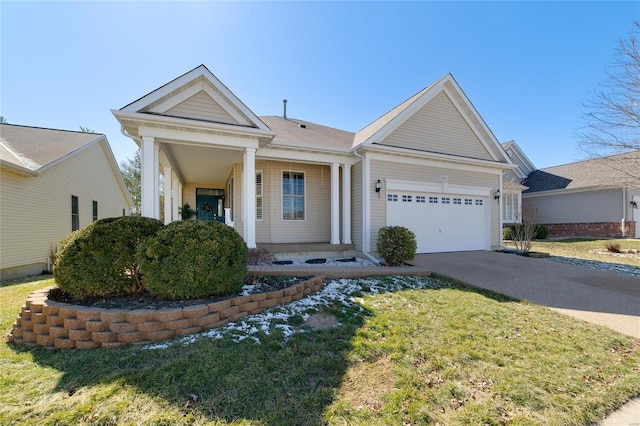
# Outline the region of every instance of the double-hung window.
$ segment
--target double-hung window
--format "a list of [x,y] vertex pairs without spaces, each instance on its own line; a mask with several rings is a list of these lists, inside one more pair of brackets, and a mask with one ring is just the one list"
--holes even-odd
[[72,195],[71,198],[71,224],[72,232],[76,231],[80,229],[79,222],[79,204],[78,197]]
[[305,220],[305,190],[304,173],[299,172],[283,171],[282,188],[282,216],[283,220]]

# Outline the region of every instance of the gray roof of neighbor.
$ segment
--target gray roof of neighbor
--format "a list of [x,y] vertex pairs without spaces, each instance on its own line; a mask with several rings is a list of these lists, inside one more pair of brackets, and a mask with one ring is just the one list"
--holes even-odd
[[530,193],[554,190],[593,187],[611,188],[634,187],[640,186],[640,150],[626,153],[546,168],[531,172],[523,183],[530,188],[523,193]]
[[6,124],[0,124],[0,152],[2,161],[32,171],[36,171],[50,164],[99,139],[105,137],[102,134],[60,130],[25,126]]
[[277,133],[271,144],[279,146],[289,146],[299,148],[306,148],[310,149],[319,148],[345,152],[349,152],[354,138],[354,133],[325,126],[303,120],[291,118],[286,119],[278,116],[261,116],[260,119],[273,131]]

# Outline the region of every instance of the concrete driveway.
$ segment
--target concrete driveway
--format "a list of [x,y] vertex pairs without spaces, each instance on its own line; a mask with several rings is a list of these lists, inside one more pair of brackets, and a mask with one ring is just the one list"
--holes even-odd
[[537,259],[497,252],[458,252],[451,253],[420,254],[410,263],[429,269],[435,274],[443,275],[467,284],[501,293],[517,299],[524,299],[585,321],[605,326],[640,339],[640,279],[636,277],[555,262],[545,259]]

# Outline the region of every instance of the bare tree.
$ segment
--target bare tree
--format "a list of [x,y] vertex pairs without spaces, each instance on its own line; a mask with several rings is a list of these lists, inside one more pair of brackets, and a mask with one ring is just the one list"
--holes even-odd
[[535,238],[538,230],[538,226],[536,223],[537,213],[537,209],[529,207],[524,209],[521,222],[511,226],[511,238],[516,250],[518,254],[527,256],[530,253],[532,242]]
[[80,125],[79,128],[81,132],[86,133],[94,133],[96,132],[92,129],[91,129],[88,127]]
[[[611,65],[606,69],[607,78],[594,92],[592,97],[584,103],[587,111],[583,116],[584,125],[579,146],[592,158],[603,157],[640,150],[640,22],[635,22],[633,30],[629,34],[627,38],[621,39],[615,53],[615,58]],[[622,164],[618,161],[612,162],[612,166],[632,177],[640,178],[640,156],[635,155],[633,159]]]

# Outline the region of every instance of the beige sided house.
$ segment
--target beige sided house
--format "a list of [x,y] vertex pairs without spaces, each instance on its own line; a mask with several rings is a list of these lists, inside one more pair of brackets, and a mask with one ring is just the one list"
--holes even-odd
[[549,236],[629,237],[640,238],[640,181],[637,174],[640,169],[640,150],[627,153],[567,164],[531,171],[522,183],[529,188],[522,195],[524,208],[537,211],[536,221],[549,227]]
[[159,218],[159,175],[164,175],[164,221],[179,220],[179,207],[187,202],[195,209],[199,220],[218,220],[234,227],[250,247],[279,248],[279,252],[310,252],[332,251],[338,255],[375,252],[377,231],[384,226],[401,225],[410,228],[417,236],[419,252],[490,250],[501,245],[501,197],[503,172],[515,168],[490,130],[452,76],[448,74],[403,102],[358,132],[353,133],[285,116],[258,117],[205,67],[201,65],[113,113],[122,126],[122,130],[142,148],[142,212],[144,216]]
[[51,268],[51,249],[73,231],[79,229],[98,219],[128,214],[133,204],[105,135],[5,124],[0,124],[0,280],[4,280],[38,274]]

